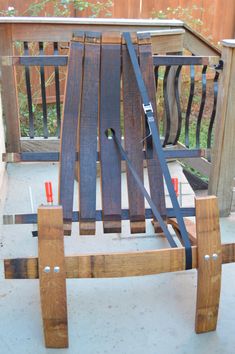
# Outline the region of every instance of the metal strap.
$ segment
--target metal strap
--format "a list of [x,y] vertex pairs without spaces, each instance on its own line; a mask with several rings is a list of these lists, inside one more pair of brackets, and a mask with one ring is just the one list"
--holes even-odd
[[150,102],[145,84],[143,80],[137,57],[132,43],[130,33],[126,32],[123,34],[127,47],[128,51],[135,75],[137,83],[140,93],[147,123],[148,123],[150,134],[152,135],[153,145],[158,156],[162,171],[169,193],[172,203],[172,205],[175,211],[177,220],[185,249],[186,261],[186,269],[192,269],[192,252],[191,245],[185,225],[181,211],[173,185],[171,181],[171,177],[169,171],[164,155],[161,143],[157,126],[155,122],[153,110],[150,107],[152,102]]
[[154,216],[158,221],[169,243],[171,247],[177,247],[177,244],[176,244],[165,223],[157,209],[150,196],[144,186],[144,185],[135,170],[132,164],[122,146],[119,140],[116,136],[115,131],[112,129],[109,130],[112,132],[113,141],[114,140],[122,157],[127,163],[129,169],[136,182],[142,193],[148,202],[152,210]]

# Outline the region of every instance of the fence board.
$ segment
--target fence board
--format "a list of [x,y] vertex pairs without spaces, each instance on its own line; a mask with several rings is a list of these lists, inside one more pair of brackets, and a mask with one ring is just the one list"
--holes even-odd
[[[199,9],[193,11],[194,19],[200,19],[203,23],[202,27],[199,24],[196,30],[200,32],[203,27],[203,33],[208,32],[212,40],[216,43],[222,39],[227,38],[234,38],[235,32],[235,4],[234,0],[226,0],[222,1],[218,0],[210,1],[212,0],[113,0],[113,7],[108,8],[113,18],[151,18],[153,10],[157,12],[162,10],[163,12],[168,13],[167,8],[175,9],[179,6],[190,9],[196,5]],[[21,1],[15,0],[0,0],[0,10],[6,10],[10,6],[16,8],[18,16],[25,16],[29,15],[26,11],[31,2],[30,0]],[[80,17],[88,17],[93,14],[89,8],[82,11],[70,7],[71,11],[71,16]],[[54,3],[48,3],[45,8],[45,10],[39,13],[40,16],[49,15],[53,15]],[[173,18],[177,18],[177,13],[172,13],[172,10],[169,17]],[[104,17],[106,12],[102,11],[101,10],[100,17]],[[97,0],[91,0],[88,2],[95,4]],[[221,21],[221,16],[227,20],[225,21]]]

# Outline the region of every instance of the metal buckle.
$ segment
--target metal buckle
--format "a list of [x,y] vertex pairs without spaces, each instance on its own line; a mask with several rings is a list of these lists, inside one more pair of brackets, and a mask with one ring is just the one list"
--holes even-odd
[[147,114],[147,112],[153,112],[153,110],[151,102],[147,103],[149,104],[144,104],[142,105],[144,110],[144,113]]

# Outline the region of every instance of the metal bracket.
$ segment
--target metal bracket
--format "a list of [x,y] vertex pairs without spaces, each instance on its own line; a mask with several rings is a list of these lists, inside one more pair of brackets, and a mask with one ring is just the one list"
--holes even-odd
[[153,110],[151,102],[147,103],[149,104],[144,104],[142,105],[144,110],[144,113],[147,114],[147,112],[152,112],[153,114]]
[[218,71],[223,70],[224,64],[223,60],[221,59],[220,59],[218,64],[214,66],[215,70]]

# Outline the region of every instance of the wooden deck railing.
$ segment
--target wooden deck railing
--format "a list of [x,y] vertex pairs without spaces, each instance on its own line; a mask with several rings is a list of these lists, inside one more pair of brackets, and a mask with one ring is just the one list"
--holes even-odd
[[[58,140],[60,132],[61,104],[63,100],[63,84],[61,68],[65,68],[67,63],[67,48],[73,32],[77,30],[92,30],[105,31],[109,30],[132,31],[150,31],[152,35],[153,49],[155,66],[156,84],[161,91],[164,122],[162,127],[163,145],[176,144],[180,147],[179,136],[185,147],[192,147],[189,135],[191,120],[192,104],[194,97],[195,82],[194,67],[201,83],[200,94],[198,98],[198,111],[193,122],[195,126],[195,147],[208,149],[207,159],[199,158],[185,161],[200,172],[210,176],[209,191],[220,196],[222,213],[229,208],[230,183],[235,174],[232,168],[223,168],[223,174],[220,169],[224,164],[231,165],[228,161],[228,155],[235,167],[234,147],[231,152],[232,140],[223,137],[231,135],[234,128],[231,117],[234,93],[234,83],[235,70],[233,66],[234,49],[225,44],[223,51],[224,70],[213,70],[218,65],[221,53],[203,38],[185,26],[181,21],[125,20],[104,19],[14,18],[0,18],[0,49],[2,72],[2,98],[6,127],[6,134],[7,152],[36,151],[58,151]],[[209,66],[213,67],[208,77],[212,80],[212,95],[210,117],[208,121],[206,146],[202,146],[200,141],[201,123],[204,118],[204,114],[206,102],[207,70]],[[19,92],[22,88],[16,68],[20,65],[23,69],[23,91],[28,109],[27,128],[27,133],[21,131],[18,100]],[[185,100],[184,93],[180,88],[179,79],[184,67],[188,67],[188,94]],[[48,123],[48,106],[53,100],[56,119],[51,133]],[[39,123],[34,120],[34,104],[39,100],[41,104],[41,114],[42,118]],[[45,43],[51,43],[51,57],[44,51]],[[189,50],[194,56],[181,56],[184,49]],[[54,81],[47,88],[46,79],[52,75]],[[37,67],[38,77],[38,84],[34,76],[32,67]],[[213,141],[212,168],[210,161],[210,150]],[[35,98],[34,91],[37,84],[40,95]],[[38,134],[37,124],[41,125],[41,138]],[[37,52],[32,53],[31,46],[37,47]],[[186,105],[182,108],[182,98],[186,101]],[[221,71],[221,77],[218,89],[218,78]],[[215,134],[213,129],[214,121],[216,124]],[[225,188],[227,197],[225,202],[224,193]],[[225,179],[227,186],[222,185]]]

